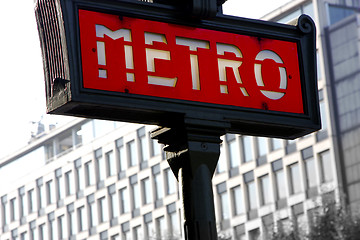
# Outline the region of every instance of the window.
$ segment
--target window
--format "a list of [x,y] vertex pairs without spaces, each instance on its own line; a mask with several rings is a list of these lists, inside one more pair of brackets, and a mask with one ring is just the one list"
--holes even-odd
[[265,239],[271,239],[273,235],[275,229],[274,228],[274,214],[272,213],[270,213],[261,217],[261,221],[263,225],[263,237],[265,237]]
[[289,168],[290,182],[290,193],[292,194],[296,194],[301,192],[302,191],[301,180],[299,165],[298,163],[293,163],[295,164],[291,164],[288,168]]
[[130,167],[138,165],[137,164],[137,156],[135,142],[133,139],[132,141],[128,142],[127,145],[128,157],[129,165]]
[[291,227],[299,230],[302,231],[309,230],[305,228],[307,227],[305,226],[310,225],[308,221],[306,221],[306,217],[304,213],[304,210],[303,203],[299,203],[299,204],[294,205],[291,207],[293,218],[292,224],[293,226]]
[[77,127],[73,128],[74,140],[74,145],[76,146],[80,146],[82,143],[82,137],[83,131],[81,130],[81,126],[75,126]]
[[142,185],[143,199],[143,203],[144,205],[148,204],[152,202],[152,189],[151,184],[149,178],[146,178],[142,180]]
[[106,231],[104,231],[100,233],[100,240],[108,240],[108,232]]
[[315,161],[313,156],[311,156],[311,157],[304,160],[305,169],[306,179],[306,185],[307,189],[312,188],[317,186],[317,172],[315,168]]
[[131,210],[130,209],[129,194],[127,189],[126,187],[122,189],[120,189],[120,195],[121,207],[121,211],[122,215],[123,213],[127,213]]
[[38,231],[39,240],[45,240],[47,238],[45,234],[45,224],[41,224],[40,226],[39,224]]
[[86,180],[86,185],[89,186],[94,185],[95,183],[95,178],[93,162],[91,160],[86,163],[85,164]]
[[119,234],[118,234],[111,236],[110,240],[120,240],[120,238]]
[[86,207],[82,206],[77,209],[78,221],[78,228],[79,232],[81,232],[87,229],[87,220],[85,208]]
[[57,169],[55,172],[56,178],[56,190],[57,200],[60,200],[64,198],[65,196],[65,188],[62,174],[61,169]]
[[16,198],[12,198],[10,201],[10,219],[12,222],[16,220],[18,220],[18,215],[19,217],[18,212],[19,214],[18,209],[17,199]]
[[73,139],[72,132],[70,131],[66,131],[68,132],[63,133],[63,135],[59,137],[58,142],[58,148],[59,154],[61,153],[65,153],[72,149],[73,145]]
[[165,219],[163,216],[156,219],[156,234],[157,238],[162,239],[163,235],[164,237],[166,233],[167,228],[166,230],[166,224]]
[[249,240],[258,240],[262,239],[260,237],[260,231],[258,227],[257,229],[256,229],[249,231]]
[[219,173],[225,172],[227,168],[226,163],[226,155],[224,151],[224,144],[221,144],[220,147],[220,154],[217,166],[216,172]]
[[115,158],[113,152],[114,151],[110,151],[105,154],[106,158],[107,166],[107,176],[112,176],[116,175],[117,171]]
[[167,195],[173,194],[176,193],[177,189],[177,187],[176,187],[178,184],[176,179],[173,173],[170,168],[169,168],[165,170],[165,174],[167,182],[166,187],[166,191]]
[[271,192],[270,187],[269,175],[267,174],[263,176],[262,175],[259,179],[259,181],[260,189],[259,187],[261,200],[261,205],[266,205],[271,203],[272,201],[272,196]]
[[311,17],[313,19],[315,19],[314,10],[314,8],[313,3],[309,3],[309,4],[302,6],[302,13],[307,15]]
[[230,168],[234,168],[239,166],[240,165],[239,148],[237,144],[236,137],[236,135],[232,134],[228,134],[226,135],[226,139],[227,141],[229,154]]
[[253,150],[252,137],[248,136],[243,136],[242,139],[243,158],[244,162],[248,162],[253,160]]
[[125,222],[127,223],[123,223],[121,226],[122,232],[122,240],[131,240],[132,236],[131,238],[130,230],[130,226],[129,222]]
[[171,232],[173,236],[180,236],[181,230],[180,232],[180,227],[179,218],[177,213],[176,211],[174,212],[169,214],[170,223],[171,229],[170,234]]
[[88,221],[90,230],[92,229],[90,228],[96,227],[98,222],[96,207],[94,196],[93,194],[87,197],[88,209]]
[[283,232],[287,233],[291,231],[292,226],[290,225],[292,225],[292,221],[288,218],[286,218],[278,220],[278,229],[279,229]]
[[285,182],[284,172],[283,169],[281,169],[275,172],[275,178],[277,190],[277,199],[282,199],[286,197],[286,191],[283,191],[286,189]]
[[30,189],[28,192],[28,212],[31,213],[35,211],[36,205],[36,198],[35,194],[34,189]]
[[282,159],[275,161],[272,164],[272,166],[274,174],[276,189],[276,198],[277,200],[286,198],[286,189],[285,178],[282,163]]
[[266,155],[268,152],[268,147],[267,138],[263,137],[257,137],[257,149],[258,157]]
[[48,143],[50,144],[45,144],[44,151],[45,149],[45,159],[49,161],[53,160],[54,154],[55,154],[54,150],[54,146],[53,142]]
[[76,173],[75,171],[76,177],[76,187],[77,193],[85,188],[85,184],[84,179],[85,181],[84,173],[81,164],[81,160],[79,159],[75,161],[75,165]]
[[46,183],[47,193],[47,203],[48,205],[54,203],[56,198],[55,195],[54,183],[53,180],[51,180]]
[[249,210],[255,210],[257,207],[256,190],[255,183],[256,182],[252,181],[247,183],[246,182],[247,190],[249,205]]
[[22,188],[19,188],[18,193],[19,191],[19,217],[20,219],[26,215],[28,211],[27,210],[27,205],[25,201],[25,191],[24,187],[20,187]]
[[319,154],[322,178],[322,183],[324,183],[331,182],[333,179],[333,172],[332,161],[329,150],[328,150]]
[[154,175],[155,191],[155,196],[156,200],[160,200],[162,199],[164,194],[163,193],[163,182],[161,176],[161,174],[159,173],[155,175]]
[[155,156],[160,155],[161,151],[161,147],[159,143],[158,144],[157,140],[153,139],[151,139],[151,151],[152,149],[151,153],[152,155],[150,156]]
[[290,154],[296,152],[297,150],[296,140],[286,140],[286,149],[285,147],[286,154]]
[[142,239],[141,225],[134,227],[133,230],[133,240],[142,240],[143,238]]
[[274,151],[282,148],[282,140],[280,139],[275,138],[271,138],[271,147],[272,151]]
[[[78,227],[77,226],[77,222],[75,218],[74,206],[73,204],[69,204],[68,206],[67,204],[67,218],[68,222],[67,226],[69,231],[68,232],[68,236],[70,237],[76,234],[77,232]],[[80,222],[80,217],[79,220]]]
[[217,185],[218,200],[219,199],[221,216],[221,220],[226,220],[230,218],[229,203],[228,195],[226,187],[226,182],[224,182]]
[[24,232],[20,234],[20,240],[28,240],[29,239],[28,236],[27,232]]
[[17,229],[13,230],[11,232],[11,239],[14,240],[18,240],[18,233]]
[[106,202],[106,198],[104,197],[103,197],[99,199],[98,198],[99,215],[99,222],[102,223],[108,221],[108,211],[107,206],[108,206]]
[[238,240],[246,240],[245,228],[244,224],[241,224],[234,227],[234,229],[235,239]]
[[357,12],[358,11],[356,8],[352,8],[344,6],[338,5],[329,4],[328,6],[329,24],[332,25],[353,14]]
[[118,217],[119,215],[119,201],[116,192],[115,184],[112,185],[108,187],[109,200],[110,214],[110,218],[113,219]]
[[65,228],[64,223],[65,225],[64,220],[64,215],[62,215],[57,218],[58,227],[57,225],[58,229],[58,239],[62,239],[66,238],[65,237],[63,237],[67,235],[65,234],[64,233]]
[[137,175],[134,175],[130,177],[131,190],[132,196],[132,209],[134,210],[139,209],[141,205],[141,201],[140,190],[139,185],[137,179]]
[[169,233],[173,234],[172,235],[172,237],[175,237],[180,236],[181,231],[180,230],[180,223],[179,218],[177,213],[176,204],[174,203],[167,205],[167,210],[169,218],[170,223],[169,227],[170,225]]
[[36,227],[36,223],[34,219],[33,222],[32,220],[29,224],[29,240],[35,240],[39,239],[37,235]]
[[286,23],[285,24],[293,20],[294,19],[298,18],[301,14],[301,9],[297,9],[292,12],[283,17],[276,22],[282,23]]
[[119,166],[119,172],[124,172],[126,170],[127,166],[125,151],[123,143],[123,139],[121,138],[116,141],[116,148],[118,160]]
[[67,196],[71,195],[75,193],[74,182],[74,176],[72,171],[71,170],[67,172],[66,171],[65,176],[66,193]]
[[57,239],[56,236],[56,231],[57,229],[55,227],[55,217],[53,212],[49,214],[48,215],[48,235],[50,240],[54,240]]
[[145,228],[144,233],[145,231],[145,239],[151,239],[153,238],[155,234],[154,225],[152,219],[152,214],[151,212],[149,213],[144,215]]
[[149,154],[148,149],[149,149],[148,144],[147,137],[146,139],[145,127],[143,127],[137,131],[140,147],[140,159],[141,169],[143,169],[147,167],[147,163]]
[[104,157],[103,159],[102,151],[103,150],[99,149],[95,151],[96,166],[97,172],[97,178],[98,182],[103,181],[105,180],[106,176],[106,165]]
[[155,189],[155,199],[157,200],[161,200],[163,198],[164,194],[163,181],[161,175],[160,169],[160,165],[159,164],[152,167],[153,176]]
[[242,190],[240,185],[237,186],[231,189],[233,206],[233,214],[234,216],[239,215],[245,212],[243,198]]
[[321,119],[321,124],[322,128],[321,129],[322,131],[326,131],[328,128],[327,113],[326,104],[324,100],[324,92],[321,88],[321,90],[319,90],[319,104]]
[[316,52],[317,68],[317,79],[318,81],[322,79],[321,63],[320,57],[321,57],[318,50]]
[[9,223],[10,217],[10,212],[8,208],[7,196],[3,196],[1,199],[1,204],[2,212],[1,210],[2,216],[2,225],[3,227],[7,225]]
[[45,188],[42,181],[42,178],[37,180],[37,187],[38,203],[38,207],[39,205],[38,209],[41,209],[45,207],[46,205],[46,197]]
[[247,195],[248,205],[248,209],[249,211],[258,209],[257,208],[257,202],[256,187],[254,179],[254,175],[252,171],[244,174],[244,181],[246,185]]
[[124,232],[123,233],[123,238],[121,239],[126,240],[131,240],[131,234],[129,229],[128,231]]

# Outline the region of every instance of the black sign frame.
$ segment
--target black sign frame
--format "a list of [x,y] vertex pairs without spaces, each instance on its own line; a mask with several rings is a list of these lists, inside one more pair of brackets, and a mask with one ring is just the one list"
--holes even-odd
[[[175,6],[127,0],[107,0],[103,1],[85,0],[37,0],[36,13],[44,63],[47,109],[47,113],[93,118],[151,124],[167,127],[173,127],[185,120],[186,124],[204,126],[219,129],[224,133],[234,133],[251,135],[292,139],[311,133],[321,128],[318,98],[316,66],[316,32],[315,25],[311,18],[305,15],[300,16],[295,26],[236,17],[219,14],[215,18],[203,19],[192,18],[179,12]],[[157,21],[253,36],[294,42],[298,42],[299,64],[303,96],[304,114],[288,113],[188,101],[97,90],[83,88],[81,84],[82,74],[81,62],[78,9],[89,10]]]

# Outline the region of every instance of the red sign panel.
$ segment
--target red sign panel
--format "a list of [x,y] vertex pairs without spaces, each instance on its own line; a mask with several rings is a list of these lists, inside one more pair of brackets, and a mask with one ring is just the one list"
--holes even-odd
[[190,27],[167,23],[114,15],[83,10],[79,10],[79,16],[83,85],[87,89],[93,89],[191,101],[292,113],[304,113],[297,47],[297,43],[286,41],[254,37],[219,31]]

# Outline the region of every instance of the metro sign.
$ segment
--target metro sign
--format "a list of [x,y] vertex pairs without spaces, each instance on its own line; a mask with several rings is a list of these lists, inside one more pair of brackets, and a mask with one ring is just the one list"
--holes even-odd
[[83,79],[84,88],[144,95],[243,107],[297,113],[304,113],[297,49],[297,43],[271,39],[265,39],[218,31],[183,26],[161,22],[125,17],[120,18],[116,15],[80,10],[79,17]]
[[[159,4],[149,4],[137,1],[131,1],[51,0],[38,2],[36,11],[44,59],[48,110],[51,113],[171,126],[182,119],[188,124],[205,125],[209,128],[219,128],[226,132],[288,138],[298,137],[319,129],[320,123],[316,81],[315,38],[315,27],[310,18],[304,15],[299,18],[297,26],[279,24],[220,15],[212,19],[204,20],[185,18],[177,13],[176,9],[170,9]],[[59,40],[50,36],[58,36]],[[49,16],[56,12],[55,17]]]

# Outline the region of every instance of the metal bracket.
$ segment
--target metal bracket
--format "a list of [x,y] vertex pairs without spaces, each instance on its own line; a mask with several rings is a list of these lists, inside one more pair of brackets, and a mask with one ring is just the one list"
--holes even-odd
[[165,144],[166,158],[174,174],[181,185],[182,197],[183,203],[185,240],[217,240],[217,232],[213,197],[212,184],[212,177],[216,168],[220,153],[221,136],[224,132],[211,129],[190,127],[185,125],[185,126],[170,128],[161,127],[155,130],[151,134],[151,138],[158,139],[159,143]]

